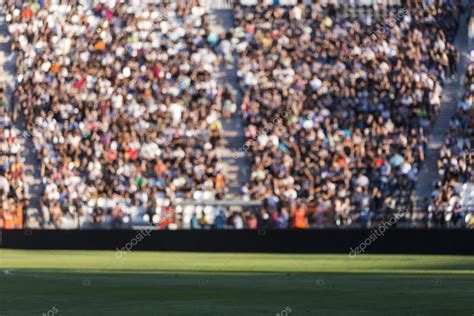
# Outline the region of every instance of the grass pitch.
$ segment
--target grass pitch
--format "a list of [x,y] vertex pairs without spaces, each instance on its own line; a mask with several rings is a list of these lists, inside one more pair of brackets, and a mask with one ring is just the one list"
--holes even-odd
[[415,315],[465,315],[470,316],[474,314],[474,257],[451,256],[361,255],[352,259],[347,255],[230,254],[135,252],[120,255],[112,251],[42,251],[0,250],[0,316],[19,315],[244,315]]

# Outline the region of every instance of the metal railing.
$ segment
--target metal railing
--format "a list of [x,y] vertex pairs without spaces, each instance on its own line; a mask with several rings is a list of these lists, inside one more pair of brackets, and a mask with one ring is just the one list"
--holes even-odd
[[258,207],[263,205],[263,202],[259,200],[203,200],[205,199],[199,200],[187,199],[185,200],[175,200],[170,203],[174,206],[211,206],[234,207]]

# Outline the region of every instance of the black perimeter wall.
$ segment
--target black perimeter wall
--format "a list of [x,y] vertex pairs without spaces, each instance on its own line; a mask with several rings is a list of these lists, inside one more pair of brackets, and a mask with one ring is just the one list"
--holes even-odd
[[72,249],[95,250],[114,250],[124,248],[136,250],[171,251],[228,252],[304,253],[345,253],[349,254],[352,250],[357,251],[356,247],[365,247],[364,253],[438,254],[474,255],[474,230],[408,229],[389,229],[383,234],[376,235],[374,231],[362,229],[324,229],[320,230],[183,230],[172,231],[164,230],[159,231],[117,230],[2,230],[0,237],[1,248],[22,249]]

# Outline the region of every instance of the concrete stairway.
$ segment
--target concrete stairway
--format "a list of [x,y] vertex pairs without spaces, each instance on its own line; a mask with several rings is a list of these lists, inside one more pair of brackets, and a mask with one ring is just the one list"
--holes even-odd
[[[20,136],[20,141],[24,143],[24,151],[21,153],[25,163],[25,179],[29,201],[27,209],[28,218],[34,221],[26,223],[27,227],[38,227],[42,221],[42,215],[40,207],[41,182],[40,175],[40,166],[32,140],[31,136],[25,131],[24,118],[20,112],[15,122],[16,127],[23,133]],[[8,24],[5,19],[5,14],[3,9],[0,5],[0,79],[4,84],[6,89],[7,97],[11,100],[15,89],[16,79],[16,56],[11,50],[10,36],[8,29]],[[17,105],[11,102],[9,110],[13,113]]]
[[416,191],[418,205],[423,205],[423,200],[431,195],[433,182],[439,178],[436,162],[439,157],[439,150],[444,142],[449,125],[449,121],[454,114],[459,100],[463,93],[463,81],[466,68],[469,50],[469,45],[467,21],[467,15],[463,15],[461,19],[457,36],[456,35],[455,45],[461,55],[461,59],[458,65],[458,75],[454,80],[450,79],[446,80],[440,112],[436,119],[430,138],[430,143],[426,152],[426,159],[418,175],[418,181]]
[[[240,199],[240,190],[245,183],[249,181],[249,174],[250,170],[249,165],[248,154],[242,149],[245,142],[244,130],[242,123],[240,107],[240,91],[236,73],[236,61],[234,57],[231,63],[225,62],[222,64],[217,75],[217,80],[225,85],[237,98],[237,111],[230,119],[223,119],[222,123],[224,131],[224,147],[221,151],[221,156],[224,162],[224,170],[226,177],[226,182],[229,190],[227,195],[227,199]],[[214,1],[210,0],[208,3],[210,17],[211,31],[221,34],[233,27],[233,13],[230,1]]]

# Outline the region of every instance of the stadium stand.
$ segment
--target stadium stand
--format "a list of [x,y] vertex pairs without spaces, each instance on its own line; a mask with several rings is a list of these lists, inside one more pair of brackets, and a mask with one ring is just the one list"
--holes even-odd
[[148,223],[166,226],[176,220],[170,216],[160,216],[161,210],[170,206],[170,199],[198,197],[222,199],[227,188],[221,169],[221,161],[217,154],[221,139],[221,114],[225,90],[212,76],[221,58],[218,52],[219,38],[208,32],[206,10],[195,1],[137,5],[117,3],[112,8],[98,1],[92,8],[82,3],[41,6],[37,3],[23,3],[19,6],[8,6],[13,49],[17,52],[18,86],[16,98],[26,116],[27,128],[41,157],[41,174],[45,188],[42,200],[45,225],[58,228],[87,227],[128,227],[130,223]]
[[393,209],[408,209],[407,218],[413,210],[413,191],[419,167],[425,158],[424,153],[431,124],[440,107],[443,83],[445,76],[455,75],[456,63],[456,51],[452,43],[456,31],[458,14],[454,7],[447,5],[420,10],[401,9],[397,12],[388,12],[387,17],[378,22],[363,14],[353,18],[316,3],[310,6],[300,5],[290,7],[263,5],[236,8],[235,17],[237,27],[234,34],[237,42],[236,48],[239,55],[239,75],[244,92],[242,104],[243,117],[246,127],[247,145],[252,156],[252,170],[250,190],[252,198],[268,200],[267,212],[280,214],[283,210],[291,212],[293,227],[302,228],[326,224],[351,225],[355,222],[365,226],[389,216]]
[[472,167],[472,159],[474,159],[473,143],[474,117],[473,106],[474,108],[474,50],[471,54],[471,59],[466,71],[464,82],[465,89],[462,99],[459,103],[455,114],[450,121],[448,134],[445,142],[440,151],[440,156],[437,163],[439,174],[441,179],[434,184],[431,203],[429,207],[429,221],[431,226],[438,227],[452,226],[462,227],[467,224],[472,225],[471,221],[474,210],[473,196],[474,174]]
[[[415,188],[426,154],[433,123],[440,109],[446,79],[456,76],[458,52],[453,44],[462,10],[457,1],[390,1],[373,5],[373,1],[286,1],[244,1],[247,5],[233,4],[233,28],[216,32],[210,11],[231,10],[231,1],[72,1],[27,2],[8,0],[4,6],[13,50],[17,57],[17,85],[14,102],[25,121],[25,133],[31,136],[40,162],[41,198],[40,227],[61,229],[84,228],[126,228],[149,225],[162,229],[189,228],[234,228],[267,229],[278,228],[371,227],[404,209],[400,224],[411,225],[417,207]],[[467,119],[458,112],[438,165],[443,180],[438,183],[427,215],[440,213],[447,204],[458,214],[464,200],[469,202],[468,176],[471,169],[464,163],[463,173],[453,172],[450,164],[453,156],[460,160],[459,139],[467,138],[469,130],[456,127]],[[237,120],[243,123],[246,142],[238,151],[249,157],[250,180],[245,184],[240,177],[231,184],[225,170],[230,147],[225,126]],[[22,158],[9,156],[4,165],[0,179],[18,195],[8,202],[18,204],[25,196],[20,175],[10,169],[20,170]],[[235,64],[240,93],[237,97],[218,72]],[[240,202],[231,200],[240,184]],[[238,170],[247,160],[240,159],[233,167]],[[430,216],[430,225],[439,226],[435,216]]]
[[24,178],[24,165],[20,153],[24,148],[24,142],[20,131],[14,126],[11,113],[9,112],[10,104],[5,92],[5,88],[2,84],[0,87],[0,226],[8,229],[19,228],[23,228],[23,212],[26,205],[26,188]]

